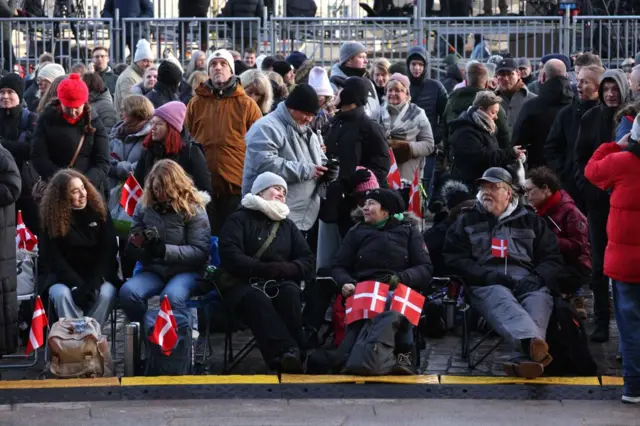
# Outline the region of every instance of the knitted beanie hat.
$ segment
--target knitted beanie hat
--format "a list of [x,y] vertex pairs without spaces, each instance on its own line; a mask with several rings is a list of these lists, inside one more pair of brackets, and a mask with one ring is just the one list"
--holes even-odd
[[303,53],[298,51],[294,51],[286,57],[286,62],[287,62],[293,66],[295,70],[298,70],[303,63],[308,59],[306,55]]
[[316,92],[318,96],[333,96],[334,94],[333,90],[330,83],[327,73],[325,69],[321,67],[315,67],[311,69],[308,80],[309,81],[309,85],[313,87]]
[[0,79],[0,89],[3,89],[7,88],[13,90],[17,95],[21,103],[22,102],[24,89],[24,82],[18,74],[14,73],[9,73]]
[[182,132],[185,118],[186,111],[186,107],[183,102],[176,101],[172,101],[165,104],[158,108],[154,111],[153,115],[161,118],[167,122],[171,127],[175,128],[178,132]]
[[351,41],[343,43],[339,50],[340,65],[342,65],[352,57],[358,54],[368,52],[365,46],[358,42]]
[[405,212],[405,205],[404,201],[398,192],[391,189],[381,188],[370,191],[366,196],[366,199],[371,199],[376,201],[380,203],[382,208],[387,211],[391,215]]
[[389,82],[394,81],[401,83],[406,89],[408,93],[410,89],[410,81],[408,77],[402,74],[398,73],[393,73],[389,79]]
[[59,64],[53,63],[49,63],[43,67],[39,70],[37,75],[38,79],[43,79],[51,82],[60,76],[64,76],[66,73],[63,67]]
[[154,55],[152,51],[150,43],[145,39],[140,39],[137,44],[136,47],[134,59],[134,62],[137,62],[146,59],[153,61],[154,59]]
[[295,110],[304,112],[315,115],[320,108],[318,97],[315,90],[309,84],[297,84],[285,101],[286,107]]
[[78,108],[88,102],[89,96],[89,91],[87,86],[81,78],[79,74],[73,72],[69,77],[63,80],[58,87],[57,92],[57,96],[62,105],[68,108]]
[[226,61],[231,70],[231,74],[235,74],[235,62],[232,55],[228,50],[224,49],[218,49],[211,54],[207,59],[207,73],[211,65],[211,62],[215,59],[222,59]]
[[283,77],[291,71],[292,71],[293,67],[292,66],[289,62],[285,61],[276,61],[273,65],[273,71],[274,71]]
[[[371,174],[368,180],[357,185],[354,191],[355,193],[362,192],[366,192],[372,190],[379,189],[379,184],[375,175],[369,170]],[[357,166],[355,170],[368,170],[367,168],[361,166]]]
[[288,189],[286,181],[282,177],[271,172],[264,172],[258,176],[253,183],[251,189],[251,193],[254,195],[258,195],[263,191],[273,186],[280,186],[284,188],[286,193]]
[[158,81],[170,87],[175,87],[179,85],[182,80],[182,73],[180,69],[174,64],[170,61],[164,60],[158,68],[157,77]]

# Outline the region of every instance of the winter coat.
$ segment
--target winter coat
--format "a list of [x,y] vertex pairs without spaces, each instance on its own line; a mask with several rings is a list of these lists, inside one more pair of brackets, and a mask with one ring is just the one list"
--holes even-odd
[[[444,150],[448,159],[450,152],[450,146],[449,139],[451,135],[451,130],[449,124],[452,121],[459,118],[461,114],[468,110],[473,104],[476,94],[484,89],[473,87],[465,87],[454,90],[449,96],[442,121],[442,128],[441,132]],[[510,147],[511,140],[510,129],[507,123],[506,116],[504,109],[500,106],[496,123],[497,131],[496,136],[499,147],[504,149]]]
[[131,87],[131,94],[145,96],[150,93],[154,89],[146,89],[144,86],[144,81],[140,81],[140,82]]
[[556,276],[563,271],[563,262],[555,235],[539,217],[528,207],[517,205],[511,213],[499,219],[487,212],[478,201],[474,207],[462,212],[455,223],[448,229],[443,250],[445,264],[469,286],[482,286],[495,284],[492,277],[494,273],[505,274],[505,259],[492,256],[492,239],[507,240],[507,275],[517,280],[527,277],[548,288],[556,288]]
[[264,243],[271,231],[274,221],[269,218],[262,212],[245,208],[241,208],[226,219],[221,231],[219,242],[220,265],[225,271],[244,282],[224,291],[225,302],[232,306],[254,289],[250,284],[251,280],[264,280],[262,271],[269,268],[269,264],[275,262],[294,263],[297,267],[298,274],[279,278],[283,280],[299,282],[313,277],[315,270],[315,258],[302,234],[293,221],[287,218],[281,221],[275,237],[269,247],[260,258],[256,260],[255,255]]
[[356,170],[356,166],[366,167],[375,175],[381,185],[385,186],[390,164],[387,141],[384,130],[381,126],[366,115],[364,107],[359,107],[353,110],[345,112],[339,112],[329,121],[329,125],[323,139],[327,149],[326,153],[327,157],[340,159],[340,177],[348,177]]
[[499,88],[495,93],[502,98],[501,106],[505,111],[509,128],[513,133],[514,127],[523,106],[528,100],[536,98],[538,96],[530,91],[525,85],[510,96],[502,93]]
[[[378,120],[381,106],[374,83],[368,79],[365,72],[365,75],[357,75],[362,77],[367,78],[371,86],[365,108],[365,112],[367,116],[374,120]],[[336,79],[346,79],[352,76],[357,76],[355,75],[348,75],[347,73],[351,74],[349,70],[341,65],[340,63],[335,63],[330,70],[331,82],[335,84]]]
[[[208,218],[205,208],[197,207],[196,214],[190,218],[171,210],[161,213],[153,207],[138,203],[134,212],[131,233],[153,228],[157,229],[160,240],[166,244],[166,251],[163,258],[147,258],[144,248],[136,248],[129,242],[127,249],[128,255],[142,263],[142,271],[156,273],[165,283],[172,277],[181,273],[192,272],[203,273],[209,256],[211,231]],[[210,197],[206,196],[208,202]]]
[[178,7],[180,17],[206,17],[210,6],[210,0],[179,0]]
[[289,217],[301,231],[309,230],[314,224],[318,216],[320,205],[320,197],[317,190],[318,180],[313,178],[316,165],[322,165],[327,159],[321,149],[319,137],[308,128],[302,128],[294,121],[285,104],[281,102],[275,111],[260,119],[249,131],[246,136],[247,155],[244,165],[242,184],[242,195],[249,193],[255,179],[264,172],[269,171],[281,176],[288,184],[286,202],[291,211]]
[[151,130],[151,126],[148,121],[142,129],[135,133],[126,135],[121,133],[125,126],[124,121],[121,121],[114,126],[109,138],[110,156],[110,170],[109,174],[110,180],[110,189],[127,178],[129,174],[135,171],[138,162],[142,156],[144,151],[142,144],[144,140]]
[[586,203],[587,211],[594,211],[607,212],[609,208],[609,195],[606,191],[599,189],[584,178],[584,171],[587,163],[599,146],[613,140],[615,129],[615,116],[619,108],[608,108],[604,102],[603,89],[605,81],[615,81],[619,87],[622,101],[619,105],[623,106],[630,96],[630,90],[625,74],[617,70],[613,69],[605,72],[599,88],[600,105],[589,110],[582,118],[575,146],[575,177],[578,190],[582,193]]
[[285,16],[292,17],[315,17],[317,10],[317,6],[315,0],[291,0],[286,3],[287,12]]
[[462,72],[458,66],[459,65],[449,65],[446,70],[446,76],[443,78],[442,83],[445,89],[449,95],[453,92],[455,85],[463,81],[464,79]]
[[59,103],[55,102],[47,107],[40,116],[35,128],[31,145],[31,161],[35,169],[44,180],[49,180],[56,172],[69,166],[74,156],[83,134],[85,138],[73,168],[87,177],[98,190],[106,195],[107,183],[107,176],[109,169],[109,142],[103,126],[99,119],[91,119],[91,126],[96,130],[92,133],[85,134],[86,114],[75,124],[69,124],[62,116]]
[[140,18],[144,17],[153,18],[154,14],[153,5],[150,0],[105,0],[104,6],[102,12],[102,17],[107,18],[115,18],[115,9],[119,9],[119,14],[120,18]]
[[418,219],[410,213],[405,213],[402,220],[391,217],[381,229],[364,223],[357,224],[348,232],[336,254],[333,266],[332,276],[339,286],[349,283],[356,283],[369,280],[381,281],[389,275],[396,275],[400,278],[399,282],[415,289],[427,288],[431,280],[433,268],[426,245],[417,227]]
[[174,101],[181,101],[177,94],[160,82],[157,82],[153,89],[145,95],[148,100],[152,103],[155,109],[156,109],[169,102]]
[[262,17],[262,12],[264,8],[263,0],[228,0],[221,11],[220,16],[230,18],[249,18]]
[[615,131],[615,141],[617,142],[621,140],[624,136],[631,132],[631,131],[635,117],[633,116],[622,116],[618,124]]
[[105,132],[107,135],[111,134],[112,128],[119,120],[119,115],[113,104],[112,97],[108,89],[105,89],[104,93],[98,94],[92,91],[89,96],[89,100],[92,111],[101,121],[104,127]]
[[637,267],[640,263],[640,199],[638,195],[640,188],[640,181],[637,176],[640,168],[640,148],[637,143],[631,142],[627,151],[623,151],[615,142],[601,144],[587,164],[585,171],[585,178],[602,190],[607,190],[611,191],[609,219],[607,223],[607,229],[608,243],[605,251],[604,264],[604,274],[612,279],[628,283],[640,283],[640,271]]
[[133,63],[123,71],[118,78],[116,84],[114,98],[114,105],[117,111],[123,111],[123,103],[124,98],[132,94],[132,87],[138,83],[142,82],[144,71],[135,63]]
[[512,139],[512,146],[521,146],[527,150],[527,162],[530,169],[546,165],[544,154],[544,144],[556,117],[561,109],[572,103],[574,95],[568,79],[564,77],[555,77],[545,82],[542,86],[539,96],[527,102],[523,105],[513,128]]
[[262,113],[256,103],[247,95],[235,76],[231,86],[223,90],[213,89],[210,80],[196,89],[196,96],[188,103],[185,124],[191,134],[204,148],[208,168],[211,173],[211,186],[215,195],[240,194],[243,183],[243,170],[246,148],[245,137],[252,125],[262,117]]
[[575,146],[576,141],[580,127],[581,120],[584,114],[599,103],[598,101],[577,101],[563,108],[556,117],[547,137],[544,147],[545,160],[548,165],[558,176],[561,180],[562,186],[580,207],[584,204],[582,195],[577,189],[575,178],[574,158]]
[[34,83],[24,92],[23,99],[26,104],[28,110],[32,112],[36,111],[40,100],[39,96],[38,98],[39,89],[38,85]]
[[104,71],[98,73],[103,80],[111,95],[115,97],[115,90],[118,77],[113,71],[109,65]]
[[0,144],[11,153],[19,169],[22,170],[23,162],[29,161],[30,155],[30,141],[38,119],[38,115],[25,109],[20,105],[11,109],[0,109]]
[[135,167],[134,176],[143,188],[146,177],[151,170],[153,166],[158,160],[167,158],[177,162],[193,180],[194,185],[198,190],[203,191],[211,195],[213,191],[211,187],[211,179],[204,154],[202,146],[193,140],[185,129],[181,135],[185,145],[180,152],[175,155],[166,155],[162,152],[158,153],[160,148],[157,144],[153,144],[148,148],[143,148],[142,153]]
[[[394,154],[402,179],[412,182],[416,170],[420,169],[420,177],[424,166],[424,158],[432,154],[435,150],[432,129],[423,109],[412,103],[406,102],[399,111],[392,105],[386,104],[382,105],[380,122],[393,149]],[[408,158],[405,162],[402,158]]]
[[18,313],[17,290],[16,257],[16,228],[14,204],[18,199],[21,192],[21,179],[19,170],[8,150],[0,146],[0,274],[0,355],[13,353],[17,350],[18,336]]
[[505,167],[516,162],[516,157],[511,148],[501,149],[498,145],[496,138],[485,129],[474,122],[472,115],[477,108],[473,107],[461,115],[459,119],[452,121],[449,125],[451,131],[450,144],[453,163],[451,174],[453,178],[461,181],[471,188],[477,187],[475,182],[489,167]]
[[111,219],[108,215],[105,221],[101,220],[99,214],[88,206],[81,210],[72,210],[71,215],[70,228],[66,235],[59,237],[51,238],[45,230],[39,237],[40,261],[44,271],[41,284],[45,291],[54,284],[64,284],[71,288],[77,287],[81,292],[96,290],[106,281],[115,282],[116,272],[116,255],[118,250],[115,231]]

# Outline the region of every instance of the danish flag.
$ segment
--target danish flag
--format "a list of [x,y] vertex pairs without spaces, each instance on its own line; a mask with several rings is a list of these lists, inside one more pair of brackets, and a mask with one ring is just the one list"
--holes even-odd
[[346,301],[345,306],[345,322],[347,325],[360,320],[373,318],[378,312],[371,312],[366,309],[353,309],[353,297],[349,297]]
[[366,310],[370,312],[380,313],[384,311],[385,305],[389,290],[389,285],[376,281],[365,281],[357,284],[353,300],[352,307],[356,310]]
[[406,317],[413,326],[418,326],[425,300],[425,297],[419,293],[402,284],[399,284],[394,292],[390,310],[398,312]]
[[24,223],[21,210],[19,210],[17,215],[16,232],[16,245],[18,249],[24,249],[28,251],[33,251],[37,247],[38,241],[37,237],[28,229]]
[[32,318],[31,328],[29,334],[29,340],[26,349],[26,354],[27,356],[33,351],[44,345],[44,327],[48,325],[48,321],[40,296],[37,296],[34,307],[34,312]]
[[409,197],[408,211],[413,212],[417,217],[422,218],[422,207],[420,187],[420,177],[419,179],[420,168],[416,168],[411,186]]
[[149,336],[149,342],[160,345],[163,355],[170,356],[178,341],[177,329],[177,325],[167,296],[165,295],[160,307],[155,323],[153,332],[151,336]]
[[492,252],[492,256],[498,258],[506,258],[508,255],[508,244],[507,240],[500,239],[496,238],[492,238],[492,244],[491,248]]
[[124,208],[126,212],[129,216],[133,216],[136,206],[143,193],[143,190],[133,175],[134,174],[130,174],[124,184],[121,194],[120,205]]
[[396,162],[395,157],[391,148],[389,148],[390,168],[387,178],[387,182],[390,188],[396,190],[401,189],[402,185],[401,176]]

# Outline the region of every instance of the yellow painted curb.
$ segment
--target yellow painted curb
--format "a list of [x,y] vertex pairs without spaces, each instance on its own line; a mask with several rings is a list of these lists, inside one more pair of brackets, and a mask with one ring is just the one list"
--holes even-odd
[[602,376],[601,378],[603,387],[604,386],[623,386],[623,378],[621,377],[609,376]]
[[437,375],[417,375],[413,376],[380,376],[366,377],[364,382],[371,383],[383,383],[406,384],[440,384],[439,380]]
[[281,384],[328,384],[351,383],[364,383],[367,378],[362,376],[348,375],[308,375],[286,374],[282,374],[281,379]]
[[207,375],[205,376],[168,376],[146,377],[122,377],[121,382],[122,386],[145,386],[182,385],[216,385],[255,384],[278,384],[278,377],[274,375]]
[[119,378],[113,377],[111,378],[79,379],[60,379],[38,380],[1,381],[0,382],[0,389],[23,389],[56,388],[94,387],[103,387],[120,386]]
[[597,377],[542,377],[530,380],[524,378],[510,377],[494,377],[472,376],[440,376],[440,383],[444,385],[485,385],[508,384],[524,384],[547,385],[566,385],[599,386],[600,383]]

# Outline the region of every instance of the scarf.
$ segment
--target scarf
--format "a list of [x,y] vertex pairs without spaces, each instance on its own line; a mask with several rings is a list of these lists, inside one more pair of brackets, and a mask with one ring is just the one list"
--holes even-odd
[[372,226],[377,229],[383,229],[390,219],[394,219],[400,222],[404,221],[404,214],[402,213],[398,213],[393,215],[389,216],[382,220],[372,225]]
[[132,119],[132,121],[123,123],[123,125],[117,129],[116,137],[123,139],[127,136],[137,133],[143,129],[146,124],[147,124],[148,120],[142,120]]
[[408,101],[400,105],[392,105],[387,102],[380,110],[380,121],[386,133],[387,138],[406,140],[409,134],[416,134],[415,131],[418,127],[418,122],[414,119],[418,118],[418,110],[410,107],[412,106]]
[[266,200],[259,196],[249,193],[244,196],[241,202],[242,206],[248,209],[260,212],[264,214],[270,219],[276,221],[282,221],[289,215],[290,211],[287,205],[277,200]]
[[476,109],[472,111],[472,118],[475,123],[492,135],[492,136],[496,134],[496,125],[494,121],[484,112],[478,108],[474,108]]
[[365,76],[367,72],[366,68],[356,68],[348,67],[344,65],[342,65],[339,67],[347,77],[351,77],[355,76],[360,77],[365,77]]
[[541,217],[547,215],[548,212],[559,204],[561,200],[562,196],[561,191],[557,191],[548,198],[540,208],[536,210],[537,215]]

